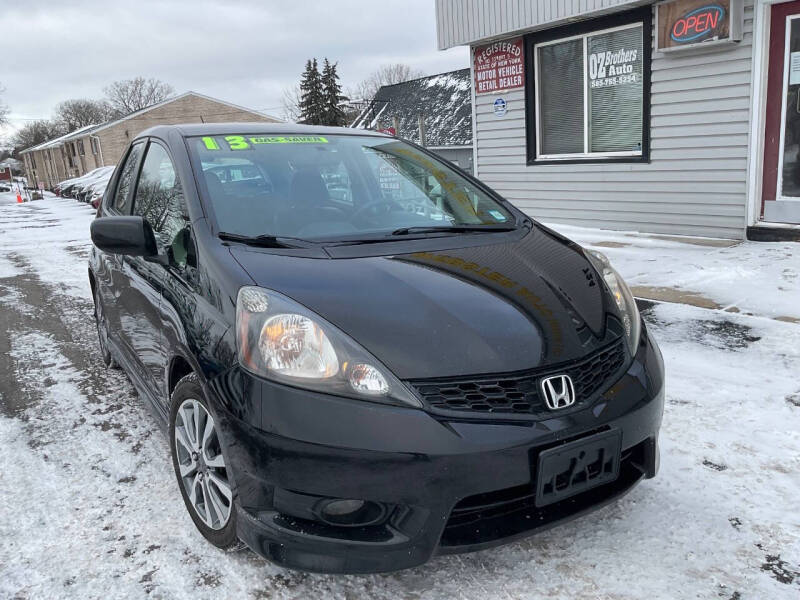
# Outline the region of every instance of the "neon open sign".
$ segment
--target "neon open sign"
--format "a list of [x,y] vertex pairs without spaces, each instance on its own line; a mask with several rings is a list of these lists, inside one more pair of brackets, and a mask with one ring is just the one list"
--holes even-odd
[[725,9],[721,6],[717,4],[710,4],[691,11],[676,20],[672,27],[670,35],[671,39],[678,43],[686,43],[696,41],[705,36],[716,29],[725,16]]

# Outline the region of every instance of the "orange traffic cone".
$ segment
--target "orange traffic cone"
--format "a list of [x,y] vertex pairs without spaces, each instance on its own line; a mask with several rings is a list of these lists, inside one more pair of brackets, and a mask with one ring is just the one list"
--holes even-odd
[[18,192],[16,198],[17,199],[17,203],[22,203],[23,201],[21,195],[18,190]]

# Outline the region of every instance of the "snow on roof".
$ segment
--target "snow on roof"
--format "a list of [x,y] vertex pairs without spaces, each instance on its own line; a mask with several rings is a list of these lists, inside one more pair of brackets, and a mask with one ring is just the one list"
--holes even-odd
[[91,124],[53,139],[44,142],[40,144],[21,151],[20,153],[25,153],[50,148],[58,145],[62,142],[75,136],[85,133],[90,130],[98,127],[98,124]]
[[430,147],[472,145],[472,117],[470,68],[421,78],[380,88],[372,102],[359,116],[350,127],[370,129],[393,126],[393,118],[398,118],[400,129],[397,133],[399,137],[419,142],[418,116],[423,113],[426,130],[426,145]]

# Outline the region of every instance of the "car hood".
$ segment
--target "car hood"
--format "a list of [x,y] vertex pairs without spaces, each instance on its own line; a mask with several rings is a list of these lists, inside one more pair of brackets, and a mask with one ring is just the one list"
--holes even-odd
[[[545,230],[535,228],[521,239],[484,245],[340,259],[323,259],[281,255],[249,247],[231,246],[231,253],[258,285],[285,294],[328,320],[357,341],[402,379],[418,379],[507,372],[535,368],[579,358],[617,335],[607,330],[605,292],[593,268],[577,245],[563,240]],[[458,237],[444,239],[445,245],[458,245]],[[404,250],[413,247],[413,243],[403,243]]]

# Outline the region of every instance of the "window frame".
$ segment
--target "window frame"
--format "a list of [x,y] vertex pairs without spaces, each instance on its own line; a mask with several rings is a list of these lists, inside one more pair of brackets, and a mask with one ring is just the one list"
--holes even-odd
[[[135,215],[136,201],[140,181],[148,155],[152,146],[157,145],[161,147],[170,161],[175,175],[178,181],[182,191],[183,208],[186,220],[186,225],[190,225],[189,206],[189,201],[187,197],[185,184],[179,172],[178,165],[167,143],[159,138],[149,137],[144,139],[144,149],[139,159],[139,163],[137,167],[134,181],[132,182],[129,199],[130,208],[128,214],[132,216]],[[158,234],[161,232],[155,230],[154,224],[150,224],[154,232],[159,250],[161,250],[161,245]]]
[[183,199],[186,216],[188,216],[188,203],[185,192],[186,188],[178,171],[177,164],[168,147],[167,144],[156,138],[146,138],[145,143],[145,147],[140,158],[132,188],[132,195],[130,198],[130,215],[135,215],[134,210],[136,206],[136,196],[141,177],[147,157],[152,146],[157,145],[161,147],[171,162],[175,176],[178,180],[183,191]]
[[[146,148],[148,139],[144,139],[135,139],[129,146],[122,160],[115,171],[113,183],[113,191],[110,195],[107,188],[104,198],[105,209],[109,212],[123,216],[130,216],[132,213],[133,202],[127,202],[128,209],[125,213],[116,207],[115,202],[121,178],[123,174],[125,165],[134,147],[142,143]],[[127,193],[126,200],[131,200],[135,185],[133,184],[138,184],[138,177],[144,154],[144,150],[137,160],[132,177],[132,181]]]
[[[627,163],[650,163],[651,71],[652,66],[653,24],[652,7],[648,5],[638,9],[526,35],[524,39],[526,80],[525,91],[526,115],[527,165]],[[537,66],[537,48],[582,38],[584,51],[584,87],[583,102],[584,124],[589,120],[587,114],[589,98],[586,88],[588,70],[587,47],[589,37],[606,33],[635,27],[642,26],[642,152],[627,151],[599,153],[595,152],[552,155],[539,153],[541,142],[539,112],[539,70]],[[588,128],[584,125],[584,149],[589,135]]]

